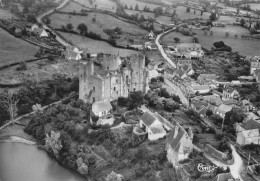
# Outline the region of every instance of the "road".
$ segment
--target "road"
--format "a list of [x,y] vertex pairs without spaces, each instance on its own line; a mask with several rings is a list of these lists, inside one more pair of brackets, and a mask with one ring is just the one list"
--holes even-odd
[[165,78],[164,81],[166,85],[165,87],[165,84],[163,88],[166,88],[167,91],[169,91],[169,93],[174,94],[179,96],[182,103],[183,104],[187,106],[189,106],[189,102],[188,100],[183,93],[179,87],[178,87],[170,81],[169,80]]
[[176,68],[176,64],[168,57],[164,50],[162,46],[159,42],[160,39],[162,35],[163,35],[167,33],[176,29],[176,27],[173,28],[163,33],[158,35],[155,40],[156,46],[157,44],[158,49],[165,60],[174,68]]
[[64,2],[57,7],[46,12],[40,15],[36,18],[38,23],[41,23],[42,24],[44,29],[48,29],[50,31],[56,36],[56,40],[61,44],[65,46],[69,46],[70,44],[65,40],[57,34],[42,21],[43,18],[48,15],[54,12],[56,8],[56,10],[63,8],[70,0],[64,0]]

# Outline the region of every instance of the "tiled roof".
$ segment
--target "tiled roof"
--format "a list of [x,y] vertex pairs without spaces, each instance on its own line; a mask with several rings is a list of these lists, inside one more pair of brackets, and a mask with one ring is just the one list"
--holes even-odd
[[[168,136],[167,141],[176,152],[178,152],[181,144],[180,142],[182,138],[185,134],[186,132],[181,126],[177,126],[177,128],[172,130],[172,132],[171,130]],[[177,134],[174,139],[174,136],[176,131],[177,131]]]
[[228,87],[223,90],[224,91],[225,91],[229,93],[232,93],[235,89],[231,87]]
[[198,78],[199,79],[213,80],[217,79],[217,78],[216,74],[200,74]]
[[245,138],[260,137],[259,129],[252,129],[250,130],[242,131],[242,135],[243,134]]
[[208,85],[193,85],[192,87],[195,91],[198,90],[205,90],[210,89]]
[[156,127],[152,127],[154,126],[150,127],[150,129],[153,134],[166,133],[166,132],[162,126],[158,126],[158,124]]
[[222,173],[217,175],[213,180],[214,181],[229,181],[229,179],[234,179],[230,172],[228,173]]
[[149,127],[150,126],[152,125],[157,118],[150,112],[146,112],[141,116],[140,120],[142,120],[145,125]]
[[109,103],[111,102],[103,101],[99,101],[101,102],[96,102],[92,104],[92,110],[95,114],[100,112],[107,111],[111,110],[112,108],[111,104]]
[[232,110],[232,107],[224,104],[222,104],[218,107],[218,111],[224,112],[228,112]]
[[249,120],[245,123],[246,124],[241,125],[245,130],[258,129],[260,129],[260,122],[257,120],[251,119]]

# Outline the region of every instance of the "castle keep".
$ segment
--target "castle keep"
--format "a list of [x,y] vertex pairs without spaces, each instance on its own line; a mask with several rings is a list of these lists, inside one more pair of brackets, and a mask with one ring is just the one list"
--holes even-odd
[[[114,100],[120,97],[127,97],[131,91],[141,91],[145,93],[148,89],[148,85],[147,70],[145,66],[145,56],[139,54],[135,54],[128,57],[120,58],[119,56],[111,55],[105,55],[94,57],[95,58],[89,56],[86,60],[81,60],[80,64],[79,73],[79,98],[87,102],[91,102],[91,103],[99,101]],[[101,70],[94,70],[94,61],[101,64]]]

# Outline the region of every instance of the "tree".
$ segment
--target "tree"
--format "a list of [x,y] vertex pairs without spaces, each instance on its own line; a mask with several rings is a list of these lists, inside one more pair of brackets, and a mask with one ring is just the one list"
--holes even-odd
[[234,36],[237,40],[238,36],[236,33]]
[[217,17],[215,12],[212,12],[209,18],[211,20],[209,21],[213,21],[217,20]]
[[196,14],[195,8],[194,10],[194,14]]
[[133,10],[132,4],[130,7],[130,10]]
[[163,11],[162,7],[158,7],[154,9],[155,17],[157,17],[161,15],[162,15]]
[[243,27],[244,27],[246,22],[244,18],[243,17],[240,21],[240,25]]
[[82,23],[78,25],[77,29],[80,33],[81,35],[85,35],[86,34],[88,30],[87,26],[83,23]]
[[112,171],[105,179],[105,181],[123,181],[124,177],[120,174],[118,174]]
[[225,32],[225,36],[228,37],[229,37],[229,32]]
[[1,95],[0,96],[0,101],[1,99],[0,104],[1,102],[2,106],[8,113],[12,122],[12,124],[14,124],[14,120],[17,115],[18,110],[17,105],[17,104],[19,100],[14,94],[11,90],[5,89]]
[[210,35],[213,36],[214,33],[211,29],[210,31]]
[[71,29],[72,31],[74,27],[73,26],[71,23],[68,23],[66,26],[67,30],[71,31]]
[[133,91],[135,92],[130,92],[129,99],[129,109],[131,110],[140,106],[144,103],[144,96],[142,92],[140,91]]
[[190,11],[190,7],[187,7],[186,10],[187,13],[191,12]]
[[208,32],[205,28],[204,33],[205,37],[208,33]]
[[175,43],[179,43],[180,42],[180,38],[178,37],[174,37],[174,39]]
[[52,151],[56,158],[59,158],[59,154],[61,149],[62,149],[62,146],[60,138],[60,133],[57,133],[53,131],[52,130],[50,135],[47,134],[46,137],[45,146],[47,150]]
[[195,43],[199,43],[198,37],[195,35],[193,37],[193,42]]
[[208,109],[206,112],[206,114],[208,117],[212,115],[213,115],[213,114],[212,110]]
[[94,16],[92,19],[93,24],[94,23],[96,22],[96,18]]
[[128,9],[128,7],[126,3],[124,8],[127,9]]
[[135,10],[135,11],[139,11],[138,3],[137,5],[136,3]]
[[202,9],[201,14],[202,17],[204,12],[204,11]]

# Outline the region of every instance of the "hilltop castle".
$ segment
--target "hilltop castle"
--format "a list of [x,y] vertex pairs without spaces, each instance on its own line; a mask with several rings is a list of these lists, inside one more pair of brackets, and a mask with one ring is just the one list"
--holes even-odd
[[[79,73],[79,98],[87,102],[91,102],[91,103],[99,101],[114,100],[120,97],[127,97],[131,91],[141,91],[145,93],[148,89],[148,85],[147,70],[145,66],[145,56],[138,54],[134,54],[129,57],[121,58],[119,56],[111,55],[105,55],[94,57],[87,56],[86,60],[81,60],[80,64]],[[101,70],[94,70],[94,61],[100,63],[102,68]]]

